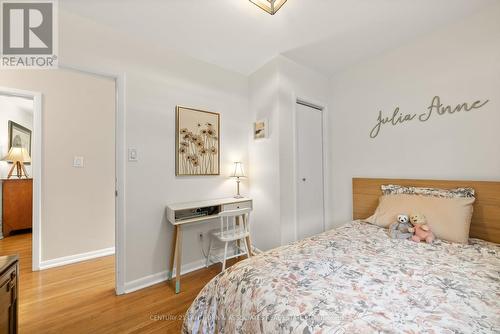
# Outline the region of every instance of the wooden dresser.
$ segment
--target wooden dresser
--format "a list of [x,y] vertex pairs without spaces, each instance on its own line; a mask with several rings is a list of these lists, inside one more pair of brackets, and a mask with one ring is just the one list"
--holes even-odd
[[32,228],[32,209],[33,205],[32,200],[32,179],[4,179],[2,182],[2,210],[3,208],[2,218],[3,234],[5,238],[13,231]]
[[0,334],[13,334],[18,332],[18,274],[19,268],[17,256],[2,256],[0,259]]

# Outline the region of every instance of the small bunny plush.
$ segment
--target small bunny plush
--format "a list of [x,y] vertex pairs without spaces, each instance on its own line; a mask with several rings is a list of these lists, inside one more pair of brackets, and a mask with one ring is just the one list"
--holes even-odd
[[421,214],[414,214],[410,216],[410,223],[414,226],[409,229],[409,231],[415,234],[410,238],[416,242],[426,241],[427,243],[431,243],[434,241],[435,237],[430,227],[427,223],[425,216]]
[[397,221],[390,225],[389,228],[389,236],[394,239],[409,239],[413,236],[413,232],[409,232],[412,227],[409,220],[409,216],[405,214],[401,214],[397,216]]

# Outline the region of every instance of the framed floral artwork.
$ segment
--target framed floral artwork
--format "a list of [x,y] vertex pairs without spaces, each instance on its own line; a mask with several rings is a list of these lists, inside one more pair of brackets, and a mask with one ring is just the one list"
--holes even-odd
[[192,108],[177,106],[176,109],[176,176],[207,175],[220,175],[220,114]]

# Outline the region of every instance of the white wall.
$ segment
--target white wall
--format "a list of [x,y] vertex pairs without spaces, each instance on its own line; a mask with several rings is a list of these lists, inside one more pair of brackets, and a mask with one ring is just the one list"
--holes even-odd
[[252,241],[256,247],[262,250],[270,249],[280,245],[281,225],[281,210],[279,201],[280,195],[279,126],[279,82],[278,59],[274,59],[250,76],[249,85],[250,109],[253,116],[252,122],[263,120],[267,120],[268,126],[266,138],[254,140],[252,135],[250,141],[250,160],[252,164],[249,175],[254,208],[251,223]]
[[[24,71],[2,70],[0,74],[0,86],[42,93],[42,196],[41,253],[42,267],[46,261],[114,247],[114,174],[115,82],[110,79],[68,70],[36,70]],[[72,167],[74,155],[85,157],[84,168],[76,168]]]
[[261,140],[251,140],[250,148],[253,171],[251,178],[252,196],[255,202],[253,239],[257,247],[264,250],[288,243],[296,240],[295,193],[295,187],[296,181],[294,173],[295,156],[294,115],[296,104],[296,99],[300,98],[327,108],[328,92],[328,79],[324,76],[284,57],[278,56],[253,74],[250,78],[250,104],[254,120],[268,118],[270,130],[269,137]]
[[[331,83],[330,104],[332,115],[330,125],[331,181],[330,186],[333,191],[330,208],[334,224],[341,224],[352,217],[351,177],[377,177],[455,179],[500,180],[500,60],[500,4],[484,12],[429,35],[402,47],[348,69],[334,76]],[[399,106],[404,113],[423,113],[435,95],[440,95],[444,104],[455,104],[490,99],[489,103],[479,110],[450,115],[434,116],[425,123],[415,121],[393,127],[386,124],[376,139],[369,138],[369,133],[376,122],[379,110],[390,116],[395,107]]]
[[[139,161],[126,164],[126,203],[125,278],[127,290],[165,278],[172,243],[173,227],[166,221],[165,208],[168,203],[182,202],[233,196],[236,190],[236,184],[229,176],[234,161],[242,161],[248,166],[248,140],[252,125],[248,110],[248,81],[245,77],[173,52],[167,55],[155,49],[154,45],[146,44],[83,18],[60,10],[60,63],[124,74],[126,78],[126,146],[137,148]],[[190,106],[221,113],[221,176],[175,177],[175,109],[176,105]],[[195,268],[204,263],[198,238],[199,231],[205,234],[205,249],[208,245],[208,230],[214,228],[215,224],[200,224],[187,227],[184,233],[183,266],[184,270]],[[247,194],[247,181],[242,181],[242,194]]]

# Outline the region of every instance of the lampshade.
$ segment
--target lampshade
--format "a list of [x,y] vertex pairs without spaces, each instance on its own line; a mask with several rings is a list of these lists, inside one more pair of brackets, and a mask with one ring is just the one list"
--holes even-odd
[[245,176],[242,163],[240,162],[234,162],[234,169],[232,174],[231,177],[245,177]]
[[26,163],[27,162],[31,162],[31,159],[28,152],[25,148],[21,147],[16,147],[12,146],[9,151],[7,155],[2,160],[7,161],[15,163],[18,162]]
[[270,14],[273,15],[278,11],[287,0],[251,0],[249,1],[253,3]]

